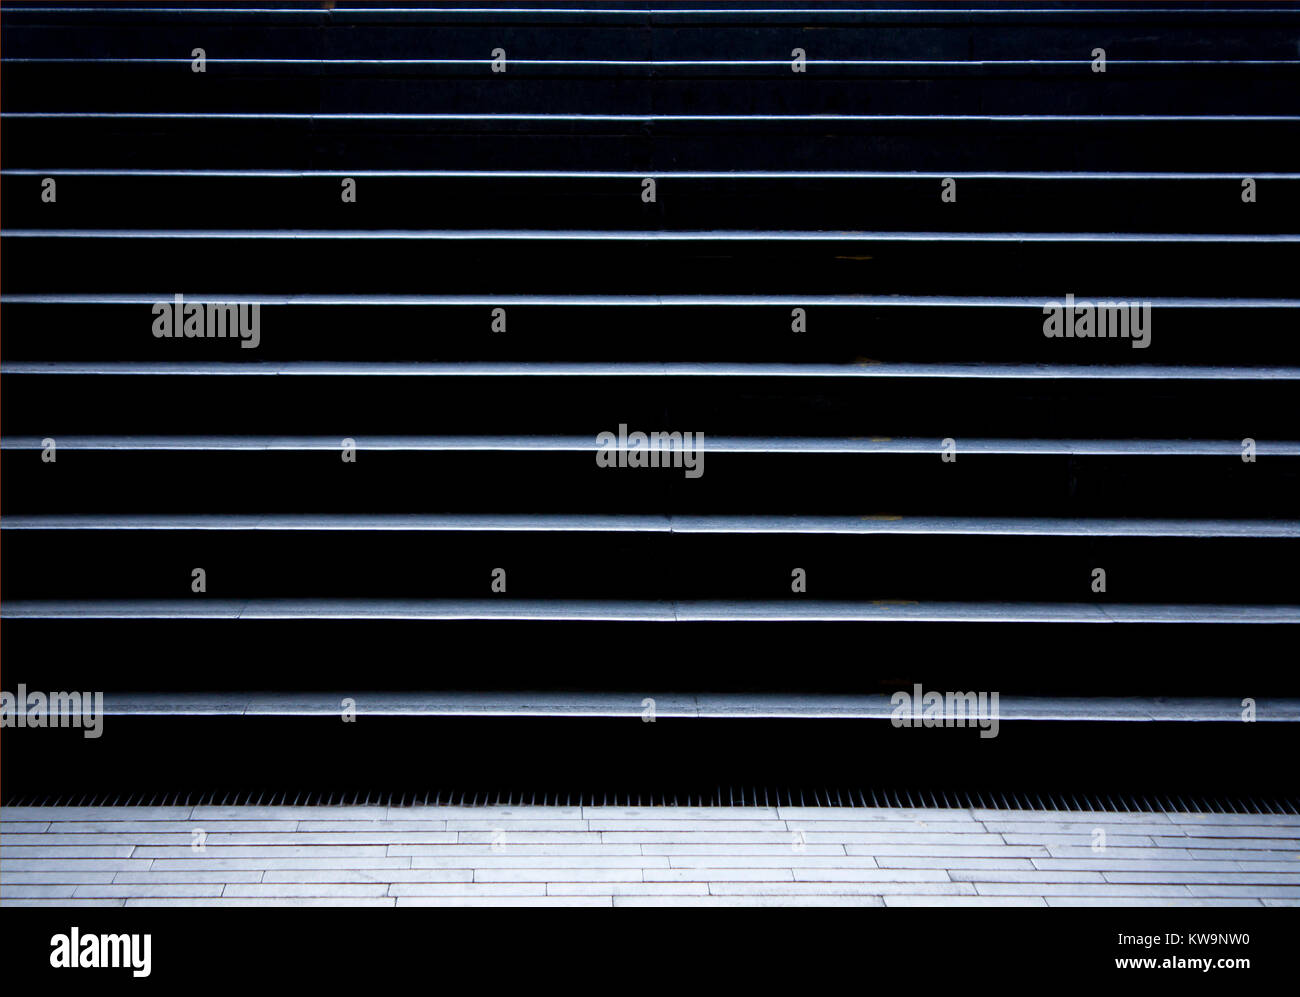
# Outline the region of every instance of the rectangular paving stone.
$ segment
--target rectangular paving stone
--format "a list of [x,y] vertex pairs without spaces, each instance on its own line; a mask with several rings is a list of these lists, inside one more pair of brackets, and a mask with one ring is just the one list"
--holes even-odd
[[59,907],[78,908],[123,907],[126,900],[119,898],[82,899],[76,898],[61,898],[51,899],[29,898],[19,898],[11,899],[5,898],[3,902],[3,907]]
[[50,885],[112,883],[116,873],[109,871],[63,871],[52,870],[36,872],[5,872],[0,875],[0,889],[12,885]]
[[647,883],[697,882],[706,883],[712,881],[794,881],[795,877],[792,869],[786,869],[769,867],[751,868],[702,866],[691,868],[650,869],[643,870],[643,880]]
[[587,819],[624,820],[639,824],[644,819],[665,820],[703,820],[716,819],[739,820],[777,820],[782,818],[776,807],[714,807],[652,806],[624,808],[597,806],[582,807],[582,816]]
[[1128,884],[1121,887],[1111,884],[1043,883],[1013,883],[977,882],[973,884],[977,892],[984,895],[1040,895],[1045,897],[1058,896],[1108,896],[1155,897],[1190,896],[1187,886],[1178,885]]
[[232,883],[227,885],[222,896],[227,898],[240,897],[376,897],[388,895],[388,884],[328,883],[290,883],[274,882],[270,883],[248,884]]
[[957,870],[985,869],[1002,870],[1032,870],[1034,860],[1023,858],[973,858],[951,857],[901,856],[878,856],[875,861],[880,868],[927,868]]
[[1045,898],[1049,906],[1056,907],[1074,906],[1079,907],[1198,907],[1221,906],[1260,906],[1260,900],[1225,902],[1209,899],[1166,897],[1071,897],[1049,896]]
[[479,868],[474,869],[474,883],[510,883],[559,881],[572,882],[638,882],[642,880],[641,869],[588,867],[584,868]]
[[59,898],[74,896],[78,886],[70,884],[16,884],[0,883],[0,901],[7,901],[11,899]]
[[660,856],[581,854],[574,855],[516,855],[508,853],[486,855],[476,854],[458,856],[454,854],[435,856],[412,856],[412,868],[500,868],[562,869],[569,868],[613,868],[636,869],[648,867],[667,867],[669,863],[668,857]]
[[705,882],[691,883],[657,882],[653,883],[628,882],[548,882],[546,886],[547,896],[576,896],[585,895],[618,896],[651,895],[663,896],[667,895],[683,897],[708,895],[708,886]]
[[[0,823],[11,820],[112,820],[124,818],[131,820],[184,820],[190,817],[195,808],[188,806],[149,807],[124,806],[70,807],[15,807],[5,806],[0,808]],[[246,813],[237,816],[254,816]]]
[[60,857],[54,858],[0,858],[0,877],[9,872],[36,871],[58,869],[96,871],[124,871],[150,868],[151,859],[119,858],[115,859],[68,857]]
[[974,809],[971,814],[978,821],[1013,821],[1055,823],[1119,824],[1134,823],[1172,823],[1167,816],[1158,813],[1111,811],[1050,811]]
[[486,897],[541,896],[545,895],[546,883],[544,882],[435,884],[415,883],[398,883],[390,885],[388,892],[390,896],[399,897],[434,896],[447,897]]
[[971,869],[972,870],[952,869],[947,872],[953,881],[1027,883],[1101,883],[1105,881],[1100,873],[1084,871],[1063,871]]
[[584,819],[581,807],[506,806],[498,807],[485,807],[415,806],[411,807],[390,807],[384,818],[390,821],[466,819],[497,820],[554,820],[567,821]]
[[175,871],[153,870],[144,872],[123,872],[114,874],[113,884],[156,884],[160,885],[202,883],[254,883],[262,881],[263,873],[259,870],[197,870]]
[[891,907],[929,907],[934,906],[973,907],[1048,906],[1043,897],[1018,897],[910,895],[886,895],[884,899],[885,905]]
[[[318,845],[276,846],[210,845],[200,854],[209,859],[232,858],[339,858],[360,859],[387,856],[388,846],[382,844],[339,846]],[[197,855],[188,847],[160,846],[143,846],[135,850],[135,857],[163,859],[180,859]],[[417,848],[422,846],[413,845],[404,847]]]
[[124,898],[145,897],[219,897],[225,887],[222,883],[206,883],[204,884],[117,884],[80,886],[76,888],[76,896],[89,898],[100,897],[120,897]]
[[489,858],[538,857],[593,856],[612,857],[640,857],[644,852],[639,844],[619,845],[603,845],[599,843],[553,844],[519,843],[507,840],[495,848],[487,844],[475,844],[422,846],[417,854],[409,858],[414,862],[441,857],[463,857],[472,856]]
[[1300,874],[1223,872],[1118,872],[1108,871],[1103,874],[1106,881],[1116,883],[1155,882],[1195,884],[1233,884],[1241,886],[1259,885],[1300,886]]
[[220,897],[193,899],[142,898],[127,899],[126,907],[333,907],[395,907],[394,899],[389,897]]
[[173,859],[163,858],[151,860],[153,870],[183,871],[190,870],[279,870],[336,869],[398,870],[411,868],[411,859],[407,857],[363,856],[352,858],[329,857],[319,858],[314,857],[270,858],[257,854],[242,858],[226,858],[198,857],[191,859]]
[[[685,904],[689,906],[710,907],[857,907],[862,906],[879,907],[884,905],[880,895],[747,895],[692,897]],[[617,907],[650,907],[683,906],[683,898],[679,896],[615,896],[612,904]]]
[[377,883],[388,884],[396,882],[473,882],[473,869],[382,869],[376,870],[354,869],[269,870],[261,875],[260,882],[267,883]]
[[792,807],[777,807],[777,814],[781,819],[790,820],[806,819],[832,821],[873,821],[892,822],[921,820],[930,823],[952,822],[959,823],[975,823],[977,819],[971,811],[962,809],[913,809],[838,807]]
[[129,845],[72,845],[64,847],[57,846],[15,845],[0,844],[0,860],[26,858],[131,858],[135,847]]
[[[395,899],[398,907],[608,907],[612,905],[610,896],[577,897],[573,896],[557,897],[540,896],[535,897],[411,897],[403,896]],[[676,900],[679,905],[682,898],[677,896]]]

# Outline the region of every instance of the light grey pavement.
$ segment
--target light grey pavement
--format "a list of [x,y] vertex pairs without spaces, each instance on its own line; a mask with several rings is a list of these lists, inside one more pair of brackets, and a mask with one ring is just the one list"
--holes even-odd
[[1274,815],[836,807],[744,807],[380,806],[7,807],[0,811],[0,904],[7,906],[299,905],[438,906],[494,905],[891,906],[939,905],[1300,906],[1300,815]]

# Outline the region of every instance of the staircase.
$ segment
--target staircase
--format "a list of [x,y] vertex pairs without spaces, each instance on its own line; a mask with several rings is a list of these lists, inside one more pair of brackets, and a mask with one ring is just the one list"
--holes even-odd
[[[3,779],[11,794],[409,791],[450,786],[638,790],[725,802],[725,785],[1295,793],[1295,775],[1259,763],[1294,748],[1300,701],[1291,645],[1300,615],[1300,340],[1299,7],[1277,4],[915,6],[667,4],[636,8],[565,1],[556,5],[4,6],[3,30],[3,688],[105,691],[106,735],[6,729]],[[890,694],[915,687],[1000,692],[1002,732],[894,729]],[[1044,305],[1067,298],[1149,306],[1143,336],[1047,337]],[[699,467],[600,466],[601,434],[703,433]],[[231,322],[222,336],[185,334],[185,303]]]

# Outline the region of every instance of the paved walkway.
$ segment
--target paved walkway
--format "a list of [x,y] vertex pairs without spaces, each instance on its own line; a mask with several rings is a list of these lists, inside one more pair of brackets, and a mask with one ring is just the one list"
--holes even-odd
[[11,807],[0,810],[0,902],[6,906],[275,905],[723,905],[1133,905],[1300,905],[1300,816],[861,808],[511,807],[180,807]]

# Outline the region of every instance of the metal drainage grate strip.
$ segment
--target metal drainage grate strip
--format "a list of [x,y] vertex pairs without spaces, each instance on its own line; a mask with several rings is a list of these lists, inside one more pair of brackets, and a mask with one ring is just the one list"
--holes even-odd
[[809,807],[852,808],[1033,810],[1300,815],[1300,796],[1197,796],[1031,790],[963,789],[932,787],[826,787],[721,785],[709,791],[573,790],[546,788],[524,789],[481,787],[408,789],[391,791],[374,789],[296,790],[176,790],[16,795],[2,802],[9,807],[361,806],[481,806],[752,807]]

